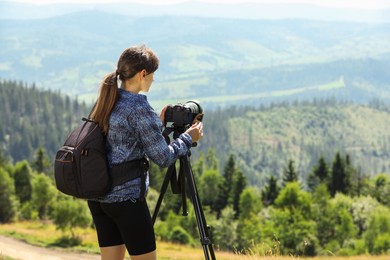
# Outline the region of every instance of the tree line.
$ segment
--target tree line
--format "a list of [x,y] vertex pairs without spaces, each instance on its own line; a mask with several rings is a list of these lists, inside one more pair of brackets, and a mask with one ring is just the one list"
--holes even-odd
[[[334,255],[385,254],[390,252],[390,177],[386,174],[379,174],[370,177],[364,176],[357,181],[357,172],[348,157],[336,152],[333,162],[326,162],[322,157],[306,179],[302,179],[292,160],[286,165],[281,178],[270,177],[264,187],[249,185],[243,172],[237,165],[235,156],[231,155],[222,169],[218,167],[218,159],[214,150],[210,149],[206,154],[202,154],[193,164],[192,168],[207,222],[211,226],[210,233],[215,247],[244,254],[273,255],[277,254],[299,256]],[[76,227],[87,227],[93,225],[85,201],[64,195],[55,188],[49,161],[44,151],[41,147],[36,152],[33,160],[29,162],[25,160],[13,164],[1,155],[0,166],[0,223],[24,220],[53,221],[59,229],[64,230],[64,236],[70,233],[74,242],[83,243],[72,230]],[[181,197],[167,189],[155,226],[157,239],[178,243],[199,246],[199,232],[191,202],[187,199],[188,217],[183,217]],[[166,171],[152,163],[150,170],[151,180],[148,198],[150,209],[153,214]]]
[[[346,101],[341,102],[335,98],[328,99],[314,99],[310,101],[300,101],[273,103],[254,107],[248,106],[233,106],[210,111],[207,107],[204,107],[205,136],[197,148],[193,150],[193,158],[198,159],[200,153],[206,153],[211,147],[218,155],[221,167],[226,164],[229,157],[228,151],[235,155],[237,163],[244,172],[250,185],[264,186],[269,176],[279,177],[284,166],[292,158],[295,162],[295,166],[305,178],[321,156],[328,160],[332,159],[334,150],[350,154],[351,159],[361,164],[357,166],[364,175],[390,171],[390,135],[383,129],[390,128],[390,106],[380,100],[374,100],[365,106]],[[82,117],[87,115],[92,104],[86,104],[61,93],[37,88],[20,82],[0,80],[0,150],[12,161],[31,160],[37,147],[42,147],[51,159],[73,128],[80,123]]]

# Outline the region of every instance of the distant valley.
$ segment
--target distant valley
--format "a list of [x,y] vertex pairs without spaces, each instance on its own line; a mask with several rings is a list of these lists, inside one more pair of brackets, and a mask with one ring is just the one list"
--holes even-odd
[[59,91],[90,103],[94,100],[102,77],[115,69],[115,63],[123,49],[131,45],[143,43],[155,49],[162,62],[148,98],[157,109],[168,103],[183,102],[190,99],[198,99],[209,109],[234,105],[246,105],[255,106],[275,102],[308,100],[333,97],[343,100],[366,103],[376,98],[390,101],[390,24],[385,22],[379,23],[288,19],[274,20],[201,17],[197,16],[159,15],[144,17],[113,13],[109,7],[107,12],[99,10],[74,10],[62,15],[42,18],[18,19],[2,18],[0,36],[2,43],[0,65],[0,79],[23,81],[41,88]]

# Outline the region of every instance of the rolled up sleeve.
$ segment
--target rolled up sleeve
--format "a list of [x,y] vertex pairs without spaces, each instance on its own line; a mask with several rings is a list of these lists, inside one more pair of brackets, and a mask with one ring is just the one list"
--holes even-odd
[[143,147],[145,154],[155,163],[161,167],[169,167],[178,157],[186,155],[190,149],[192,144],[192,139],[190,135],[186,133],[182,133],[177,139],[168,144],[161,132],[162,126],[161,120],[152,108],[148,107],[149,108],[139,109],[135,111],[133,119],[137,120],[136,127],[139,139]]

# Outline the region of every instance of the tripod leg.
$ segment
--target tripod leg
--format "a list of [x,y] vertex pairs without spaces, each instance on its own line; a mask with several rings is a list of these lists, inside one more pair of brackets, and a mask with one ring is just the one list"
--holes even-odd
[[200,200],[198,194],[196,186],[191,167],[188,156],[187,156],[180,159],[186,173],[187,180],[190,194],[192,202],[193,203],[196,217],[202,245],[205,255],[205,259],[209,260],[211,255],[211,259],[214,260],[216,259],[215,256],[211,240],[210,240],[207,226],[206,221],[203,210],[201,206]]
[[153,213],[152,220],[153,226],[154,224],[156,219],[162,202],[164,195],[166,191],[172,175],[176,171],[175,164],[174,162],[168,169],[166,174],[161,188],[159,197]]
[[182,166],[182,160],[180,160],[179,180],[180,182],[181,191],[182,207],[182,216],[188,216],[187,206],[187,202],[186,197],[187,199],[186,193],[186,189],[185,185],[186,181],[186,177],[184,172],[184,168]]

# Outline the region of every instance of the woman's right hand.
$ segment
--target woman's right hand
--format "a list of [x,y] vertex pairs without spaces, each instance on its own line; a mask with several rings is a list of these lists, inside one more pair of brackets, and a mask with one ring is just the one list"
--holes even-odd
[[167,109],[168,106],[172,106],[169,104],[167,105],[165,105],[162,110],[160,114],[160,118],[163,125],[164,127],[165,123],[165,113]]
[[198,142],[203,136],[203,123],[198,121],[199,122],[194,123],[190,128],[185,131],[185,133],[188,133],[192,138],[192,142]]

